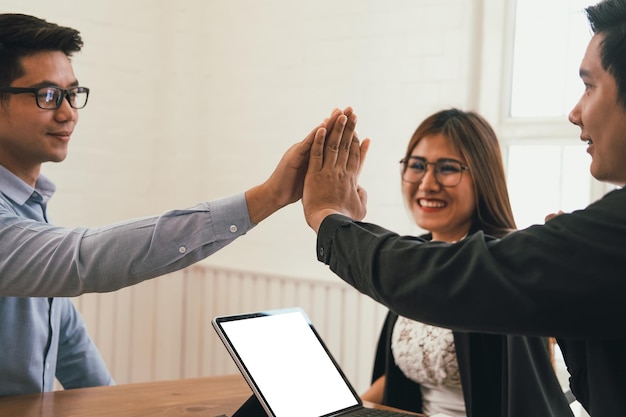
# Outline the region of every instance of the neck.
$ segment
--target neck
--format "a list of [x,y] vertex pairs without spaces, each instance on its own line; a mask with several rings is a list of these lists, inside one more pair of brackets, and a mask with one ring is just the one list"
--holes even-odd
[[4,166],[8,170],[27,184],[34,188],[37,181],[40,175],[41,164],[28,168],[17,166],[11,164],[7,164],[3,161],[0,161],[0,165]]
[[450,234],[452,235],[440,234],[431,232],[433,241],[441,241],[443,242],[454,243],[464,239],[467,235],[467,231],[463,234]]

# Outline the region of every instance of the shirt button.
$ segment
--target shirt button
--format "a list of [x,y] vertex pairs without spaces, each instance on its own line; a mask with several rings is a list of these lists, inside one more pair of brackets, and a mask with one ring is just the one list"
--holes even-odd
[[50,368],[50,364],[48,361],[45,366],[46,370],[49,370]]
[[182,254],[186,253],[186,248],[185,246],[181,246],[182,247],[179,247],[178,251],[180,251],[178,252]]
[[320,256],[323,257],[324,255],[324,248],[322,247],[320,247],[319,252]]
[[231,233],[236,233],[238,229],[236,225],[235,226],[234,224],[230,226],[229,229]]

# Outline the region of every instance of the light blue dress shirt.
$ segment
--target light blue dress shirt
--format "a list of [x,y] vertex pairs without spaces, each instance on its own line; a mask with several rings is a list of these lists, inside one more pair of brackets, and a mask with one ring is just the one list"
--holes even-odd
[[98,351],[88,335],[82,318],[68,297],[90,292],[109,292],[184,268],[214,253],[251,229],[254,225],[250,222],[244,193],[215,201],[203,203],[193,208],[168,212],[156,217],[148,217],[97,228],[61,228],[48,223],[46,205],[56,189],[43,175],[39,178],[34,189],[0,165],[0,396],[32,393],[52,390],[56,377],[65,388],[113,384],[113,380]]

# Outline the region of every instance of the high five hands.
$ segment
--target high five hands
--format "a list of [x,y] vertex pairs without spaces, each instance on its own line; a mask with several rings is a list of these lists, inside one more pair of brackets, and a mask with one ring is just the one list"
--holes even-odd
[[316,131],[311,149],[309,162],[304,184],[302,202],[307,223],[316,233],[325,217],[332,214],[341,214],[356,220],[361,220],[365,217],[366,211],[367,194],[358,184],[358,177],[368,149],[370,141],[366,138],[361,144],[355,131],[357,118],[349,106],[345,110],[336,109],[320,128]]

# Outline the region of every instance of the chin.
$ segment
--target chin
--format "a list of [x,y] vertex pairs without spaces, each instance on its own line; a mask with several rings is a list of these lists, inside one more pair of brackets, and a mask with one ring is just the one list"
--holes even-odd
[[67,156],[67,152],[63,153],[61,153],[53,155],[50,156],[49,162],[61,162],[65,160]]
[[593,178],[594,178],[599,181],[608,181],[608,180],[599,169],[595,166],[593,162],[592,163],[589,170],[589,171]]
[[606,183],[620,187],[624,187],[626,184],[626,178],[623,178],[626,174],[622,175],[610,175],[599,170],[594,170],[594,168],[592,165],[590,172],[594,179],[598,180],[598,181]]

